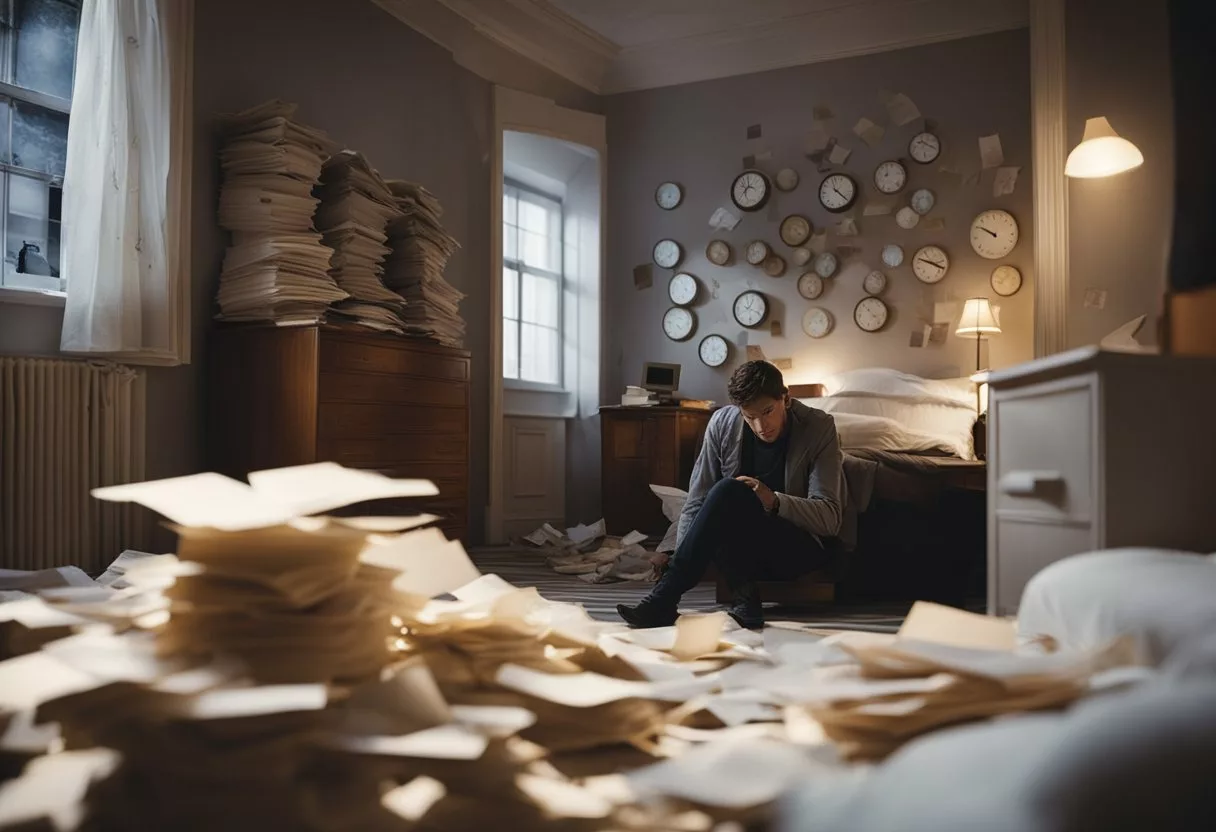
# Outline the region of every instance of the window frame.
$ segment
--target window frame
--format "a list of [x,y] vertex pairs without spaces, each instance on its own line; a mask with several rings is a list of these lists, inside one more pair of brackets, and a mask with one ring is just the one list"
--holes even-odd
[[[517,318],[507,318],[505,298],[501,306],[501,317],[503,328],[508,319],[516,323],[515,357],[517,366],[521,364],[520,338],[522,333],[523,287],[525,273],[550,280],[556,284],[556,321],[557,347],[555,359],[557,381],[543,382],[505,376],[506,352],[504,343],[501,382],[508,388],[520,390],[547,391],[564,391],[565,296],[567,280],[565,272],[565,206],[562,198],[504,175],[502,183],[502,193],[504,199],[513,192],[530,194],[557,205],[556,242],[550,242],[555,248],[562,270],[556,272],[525,264],[521,258],[518,235],[516,239],[516,258],[508,258],[506,254],[506,236],[510,228],[518,232],[518,211],[515,224],[509,223],[507,217],[502,218],[502,268],[515,271],[518,276],[516,291],[516,304]],[[504,276],[500,273],[497,279],[502,282]]]

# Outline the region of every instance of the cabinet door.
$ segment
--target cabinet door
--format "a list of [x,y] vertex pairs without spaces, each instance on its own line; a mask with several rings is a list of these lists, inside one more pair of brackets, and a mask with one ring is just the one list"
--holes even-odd
[[681,487],[679,479],[678,426],[674,414],[618,412],[607,411],[602,421],[602,463],[604,515],[609,533],[624,534],[634,529],[653,535],[663,535],[669,523],[662,513],[660,503],[648,487],[653,484]]

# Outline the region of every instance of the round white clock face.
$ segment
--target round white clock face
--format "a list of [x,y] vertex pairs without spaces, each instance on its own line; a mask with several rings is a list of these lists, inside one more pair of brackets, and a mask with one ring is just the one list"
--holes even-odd
[[867,274],[863,281],[863,290],[869,295],[877,295],[882,293],[886,287],[887,283],[886,275],[882,271],[875,270]]
[[663,331],[671,339],[677,341],[683,341],[691,336],[695,328],[695,316],[690,310],[680,307],[673,307],[666,312],[663,319]]
[[770,253],[769,245],[761,240],[755,240],[748,244],[746,251],[746,259],[749,264],[757,266],[763,263]]
[[930,189],[922,188],[914,192],[910,200],[910,207],[918,214],[923,216],[930,212],[935,204],[935,195]]
[[653,251],[653,259],[655,264],[663,268],[673,268],[679,263],[682,258],[682,250],[678,243],[673,240],[668,239],[664,239],[655,244]]
[[722,366],[727,360],[729,353],[729,345],[721,335],[711,334],[701,341],[698,349],[699,357],[704,364],[712,368]]
[[901,265],[904,260],[904,252],[901,246],[889,244],[882,249],[881,257],[884,264],[890,268],[895,268]]
[[907,172],[903,165],[897,161],[884,161],[875,169],[874,178],[875,185],[880,192],[886,194],[893,194],[902,190],[907,181]]
[[756,326],[763,321],[767,313],[767,301],[761,293],[754,291],[746,291],[738,296],[734,302],[733,311],[736,321],[741,325],[748,328]]
[[733,182],[731,192],[732,200],[737,207],[745,211],[754,211],[760,209],[766,202],[769,196],[769,183],[767,178],[761,171],[749,170],[738,175]]
[[780,170],[776,176],[776,184],[779,189],[783,191],[791,191],[796,188],[799,183],[799,175],[795,169],[786,167]]
[[706,257],[713,265],[723,266],[728,264],[732,255],[732,251],[730,245],[725,241],[716,239],[710,241],[706,249]]
[[655,194],[655,199],[657,204],[665,210],[671,210],[677,207],[682,201],[682,190],[678,184],[673,182],[664,182],[657,187]]
[[834,324],[834,320],[830,312],[824,309],[815,307],[807,310],[804,314],[802,321],[802,327],[805,334],[813,338],[822,338],[831,332]]
[[986,259],[999,259],[1008,255],[1018,243],[1019,231],[1016,221],[1011,214],[1004,210],[995,209],[981,212],[971,224],[970,239],[973,250]]
[[913,137],[909,144],[909,154],[914,161],[923,164],[932,163],[941,153],[941,143],[937,136],[928,132],[923,132]]
[[899,227],[906,230],[910,230],[914,228],[918,225],[920,218],[920,214],[908,206],[903,206],[896,214],[896,222]]
[[779,232],[782,242],[791,247],[799,246],[808,239],[811,233],[811,223],[807,218],[800,215],[789,215],[781,223]]
[[822,278],[829,278],[833,276],[838,268],[839,262],[837,256],[831,252],[823,252],[816,257],[814,265],[814,271]]
[[669,284],[669,299],[678,306],[687,306],[697,298],[698,286],[695,276],[685,272],[674,275]]
[[949,258],[943,249],[934,245],[921,247],[914,255],[912,265],[915,276],[924,283],[935,284],[944,278],[949,268]]
[[854,307],[854,321],[859,328],[866,332],[877,332],[885,326],[889,314],[887,305],[879,298],[871,296],[864,298]]
[[824,287],[823,279],[817,274],[813,272],[805,272],[799,277],[798,284],[798,291],[801,296],[806,299],[811,300],[817,299],[823,293]]
[[837,173],[828,175],[821,184],[819,191],[819,199],[823,207],[831,213],[840,213],[849,209],[856,200],[858,191],[856,183],[851,177],[846,174]]
[[762,267],[765,273],[770,277],[780,277],[786,272],[786,263],[784,259],[778,255],[772,253],[764,262]]
[[800,266],[804,265],[811,260],[812,253],[809,249],[802,247],[793,249],[792,260],[796,266]]
[[990,284],[994,292],[999,296],[1006,297],[1013,295],[1019,290],[1022,284],[1022,277],[1019,270],[1011,265],[1000,265],[990,275]]

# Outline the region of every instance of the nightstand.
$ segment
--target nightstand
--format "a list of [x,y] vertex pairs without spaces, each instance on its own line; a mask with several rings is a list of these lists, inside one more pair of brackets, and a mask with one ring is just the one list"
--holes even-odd
[[1026,582],[1045,566],[1073,554],[1105,548],[1144,546],[1204,552],[1216,551],[1216,359],[1115,353],[1088,346],[991,373],[989,380],[988,437],[988,612],[997,615],[1015,614]]

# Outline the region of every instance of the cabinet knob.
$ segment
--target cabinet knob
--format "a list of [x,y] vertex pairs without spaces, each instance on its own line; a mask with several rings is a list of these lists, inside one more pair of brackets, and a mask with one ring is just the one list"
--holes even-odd
[[999,482],[999,487],[1002,493],[1013,496],[1027,496],[1032,497],[1047,491],[1058,492],[1064,484],[1064,476],[1058,471],[1011,471],[1002,476]]

